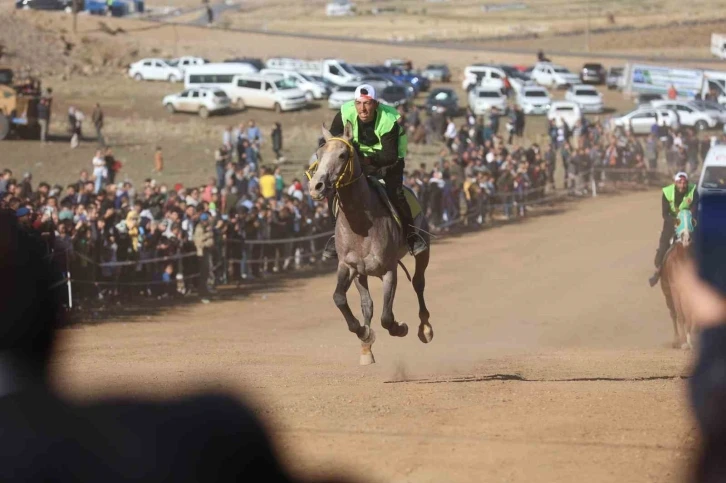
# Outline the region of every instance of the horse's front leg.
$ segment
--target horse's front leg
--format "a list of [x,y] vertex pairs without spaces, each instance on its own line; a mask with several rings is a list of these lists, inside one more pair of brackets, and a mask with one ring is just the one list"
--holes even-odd
[[366,355],[365,359],[361,354],[361,364],[364,365],[374,362],[370,347],[375,339],[375,335],[369,326],[362,326],[352,313],[347,300],[347,293],[353,280],[353,275],[349,267],[341,263],[338,267],[336,288],[333,297],[335,303],[343,315],[350,331],[356,334],[362,342]]
[[408,332],[408,326],[404,323],[396,322],[393,312],[393,305],[397,284],[397,266],[394,269],[386,273],[382,278],[383,282],[384,300],[381,321],[383,328],[387,330],[391,336],[402,337],[406,336]]
[[364,320],[364,333],[365,337],[360,337],[362,342],[360,361],[360,365],[367,365],[375,362],[371,349],[372,344],[375,339],[375,334],[370,326],[373,314],[373,302],[368,285],[368,279],[366,275],[361,275],[354,278],[355,283],[361,298],[361,308]]

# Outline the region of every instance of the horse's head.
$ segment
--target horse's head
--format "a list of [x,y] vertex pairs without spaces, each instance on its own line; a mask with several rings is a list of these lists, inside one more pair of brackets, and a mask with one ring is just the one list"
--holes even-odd
[[323,126],[322,131],[325,142],[316,152],[317,160],[308,172],[310,192],[311,197],[315,200],[322,200],[330,190],[335,190],[350,184],[357,179],[355,174],[356,168],[356,153],[351,143],[353,136],[353,128],[350,122],[345,125],[343,136],[335,137]]
[[695,221],[690,210],[688,209],[681,209],[677,215],[676,230],[676,238],[682,243],[684,247],[688,247],[691,241],[691,236],[695,227]]

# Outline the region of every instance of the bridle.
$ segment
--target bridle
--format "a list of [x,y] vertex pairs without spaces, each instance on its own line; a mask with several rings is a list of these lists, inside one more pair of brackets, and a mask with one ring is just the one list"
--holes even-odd
[[[360,179],[364,174],[362,170],[359,175],[355,176],[355,165],[353,162],[355,154],[354,148],[348,140],[338,137],[331,137],[325,142],[335,141],[339,141],[345,144],[347,148],[348,157],[342,170],[334,184],[336,190],[350,186]],[[316,160],[305,173],[306,177],[311,180],[318,167],[318,161]]]

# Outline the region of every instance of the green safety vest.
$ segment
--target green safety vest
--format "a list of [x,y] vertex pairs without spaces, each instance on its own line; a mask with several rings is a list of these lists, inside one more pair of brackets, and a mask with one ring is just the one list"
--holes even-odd
[[[353,127],[353,141],[359,145],[361,153],[367,156],[373,154],[378,153],[382,150],[381,137],[392,129],[394,124],[398,122],[400,115],[395,108],[385,105],[379,104],[377,108],[376,118],[374,131],[378,139],[377,143],[371,146],[360,144],[358,137],[358,115],[355,106],[355,101],[348,101],[341,106],[341,116],[344,127],[349,121]],[[401,159],[405,158],[407,151],[407,136],[404,130],[400,131],[398,145],[398,158]]]
[[690,206],[693,201],[694,194],[697,186],[689,183],[687,192],[684,196],[680,205],[676,210],[675,203],[676,186],[675,183],[662,188],[662,190],[670,206],[671,213],[674,217],[678,215],[678,211],[685,209],[690,209]]

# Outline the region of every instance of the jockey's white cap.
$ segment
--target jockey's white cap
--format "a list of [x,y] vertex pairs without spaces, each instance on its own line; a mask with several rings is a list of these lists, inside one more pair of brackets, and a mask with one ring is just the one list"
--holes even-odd
[[684,179],[688,180],[688,174],[685,172],[682,171],[677,173],[676,174],[674,177],[674,181],[678,181],[681,178],[686,178]]
[[375,88],[368,84],[362,84],[356,88],[354,100],[377,100]]

